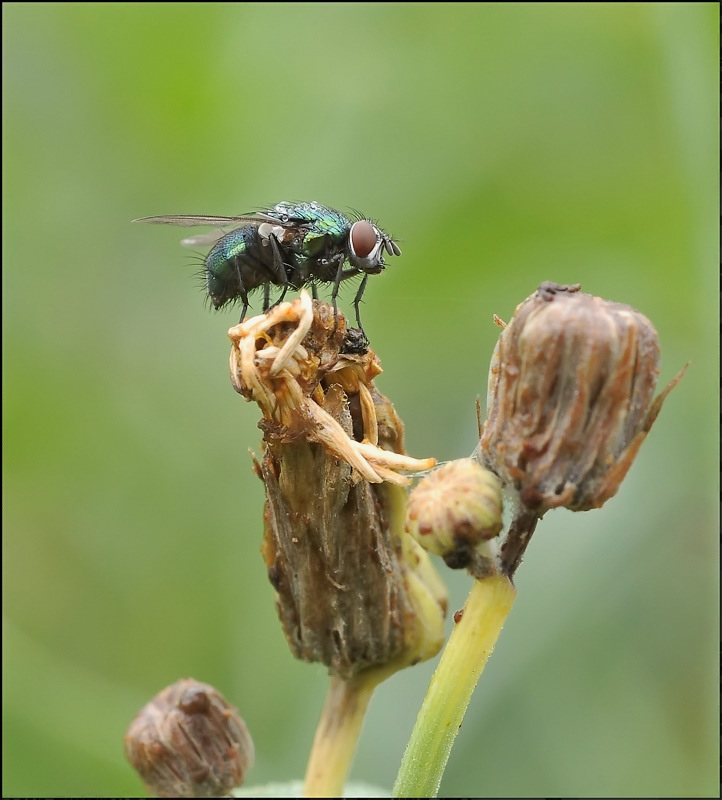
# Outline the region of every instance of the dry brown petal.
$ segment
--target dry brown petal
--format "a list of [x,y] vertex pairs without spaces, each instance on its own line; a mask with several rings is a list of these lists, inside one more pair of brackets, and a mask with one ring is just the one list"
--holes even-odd
[[[328,304],[313,303],[307,292],[303,292],[294,303],[281,303],[266,314],[252,318],[231,329],[228,334],[233,344],[230,357],[231,379],[235,389],[247,399],[256,401],[264,412],[266,429],[283,430],[284,439],[303,438],[315,440],[352,466],[362,478],[372,483],[393,482],[407,486],[411,481],[402,473],[427,469],[435,464],[435,459],[414,459],[405,455],[391,443],[386,447],[378,447],[379,433],[384,420],[377,421],[372,379],[381,372],[377,357],[370,350],[361,355],[342,354],[346,322],[340,314],[337,320]],[[326,412],[323,392],[337,384],[360,409],[356,422],[361,424],[360,435],[349,436],[335,418]]]

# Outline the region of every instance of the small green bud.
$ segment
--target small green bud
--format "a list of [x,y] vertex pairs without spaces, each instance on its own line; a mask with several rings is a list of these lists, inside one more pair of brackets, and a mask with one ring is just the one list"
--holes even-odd
[[126,755],[152,795],[160,797],[215,797],[228,795],[234,787],[241,785],[254,760],[254,747],[249,733],[237,710],[212,686],[189,679],[182,679],[162,691],[138,713],[126,733],[125,742]]
[[500,485],[497,477],[474,460],[469,458],[456,460],[443,465],[422,479],[409,495],[405,528],[427,551],[443,557],[449,567],[462,568],[471,566],[475,559],[475,554],[491,555],[487,542],[497,536],[502,528],[502,503]]

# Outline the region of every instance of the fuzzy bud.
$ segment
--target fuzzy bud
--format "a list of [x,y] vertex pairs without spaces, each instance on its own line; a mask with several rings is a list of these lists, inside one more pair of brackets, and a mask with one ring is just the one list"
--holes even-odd
[[502,505],[500,485],[496,476],[472,459],[460,459],[443,465],[422,479],[410,494],[407,506],[406,529],[427,551],[443,557],[449,567],[462,568],[471,566],[476,552],[486,553],[485,544],[498,535],[502,527]]
[[254,747],[249,733],[237,710],[212,686],[189,679],[182,679],[163,690],[137,714],[126,733],[125,746],[127,757],[152,795],[160,797],[214,797],[228,795],[233,788],[241,784],[254,759]]

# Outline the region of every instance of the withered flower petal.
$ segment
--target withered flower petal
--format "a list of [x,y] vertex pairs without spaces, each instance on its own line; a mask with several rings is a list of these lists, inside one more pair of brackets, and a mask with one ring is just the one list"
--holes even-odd
[[546,510],[561,506],[577,511],[601,507],[617,490],[660,409],[665,396],[681,377],[681,372],[654,402],[653,397],[659,371],[658,335],[649,320],[634,308],[580,292],[578,287],[546,283],[517,307],[514,317],[501,333],[493,356],[489,378],[488,414],[475,456],[499,476],[505,489],[517,490],[523,508],[541,516]]
[[162,797],[211,797],[228,795],[233,788],[242,784],[246,773],[253,763],[254,749],[250,734],[236,709],[213,687],[189,678],[180,680],[164,689],[138,713],[126,733],[125,748],[127,757],[152,795]]

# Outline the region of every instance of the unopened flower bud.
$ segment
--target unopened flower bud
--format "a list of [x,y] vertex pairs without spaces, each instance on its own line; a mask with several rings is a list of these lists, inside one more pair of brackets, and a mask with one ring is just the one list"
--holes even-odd
[[228,795],[233,788],[241,784],[254,759],[254,748],[249,732],[235,708],[212,686],[189,679],[182,679],[162,691],[138,713],[126,733],[125,748],[127,756],[151,794],[161,797],[212,797]]
[[472,459],[460,459],[443,465],[422,479],[409,495],[406,518],[406,529],[427,551],[443,557],[448,566],[455,568],[471,567],[477,552],[484,552],[484,544],[498,535],[502,527],[502,509],[501,490],[497,477]]
[[488,415],[475,456],[499,476],[504,487],[517,490],[523,506],[541,515],[548,509],[561,506],[577,511],[597,508],[614,495],[661,408],[662,402],[682,373],[653,401],[659,369],[659,348],[657,332],[647,318],[629,306],[582,293],[578,287],[546,283],[517,307],[514,317],[501,334],[493,356],[489,379]]

